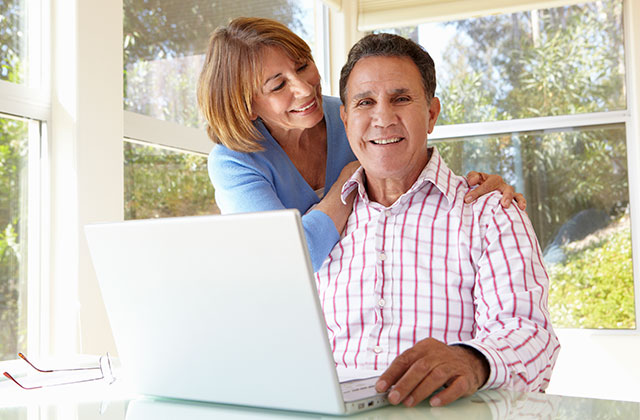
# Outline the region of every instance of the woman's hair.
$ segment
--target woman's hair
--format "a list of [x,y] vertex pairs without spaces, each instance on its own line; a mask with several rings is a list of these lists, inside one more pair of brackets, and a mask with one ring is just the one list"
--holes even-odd
[[199,78],[197,91],[198,107],[207,121],[207,133],[214,142],[222,144],[233,151],[248,152],[263,150],[260,144],[262,137],[252,122],[252,98],[262,84],[262,70],[261,66],[262,56],[266,47],[279,47],[294,61],[313,61],[310,48],[302,39],[282,24],[271,19],[241,17],[233,20],[225,27],[218,27],[211,36],[205,61]]

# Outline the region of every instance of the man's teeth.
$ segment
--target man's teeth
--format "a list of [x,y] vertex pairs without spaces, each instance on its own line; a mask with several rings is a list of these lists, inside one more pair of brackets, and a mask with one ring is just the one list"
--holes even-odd
[[376,140],[372,140],[372,141],[374,144],[383,145],[387,144],[396,143],[402,140],[402,138],[400,137],[396,137],[394,138],[382,139]]
[[312,101],[310,104],[302,108],[298,109],[294,109],[295,112],[301,112],[305,111],[315,105],[316,101]]

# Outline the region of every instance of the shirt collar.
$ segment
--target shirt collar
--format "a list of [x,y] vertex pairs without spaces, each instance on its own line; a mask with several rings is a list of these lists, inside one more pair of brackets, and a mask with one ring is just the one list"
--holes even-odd
[[[456,195],[456,184],[458,183],[455,175],[448,167],[440,155],[436,147],[432,145],[429,149],[431,153],[431,158],[409,190],[398,199],[397,202],[401,201],[403,197],[411,195],[424,186],[429,183],[433,184],[446,198],[450,207],[453,203]],[[360,197],[365,203],[369,203],[369,199],[365,188],[364,177],[364,168],[361,166],[344,184],[341,191],[341,198],[343,203],[346,204],[346,198],[353,190],[357,188],[357,192]]]

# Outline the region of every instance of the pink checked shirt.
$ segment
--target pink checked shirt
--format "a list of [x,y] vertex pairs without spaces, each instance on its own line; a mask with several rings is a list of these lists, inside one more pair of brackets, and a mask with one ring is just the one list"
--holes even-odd
[[358,188],[353,210],[342,237],[316,274],[317,285],[336,364],[343,367],[383,370],[401,353],[423,339],[432,337],[449,344],[464,344],[474,347],[486,357],[490,366],[490,375],[483,388],[507,387],[524,391],[542,390],[547,387],[560,346],[550,323],[547,304],[549,282],[535,234],[527,215],[514,205],[505,210],[499,203],[500,193],[486,194],[472,204],[465,204],[463,198],[469,188],[465,178],[453,174],[433,147],[431,159],[413,186],[389,208],[369,200],[363,182],[363,172],[361,167],[343,187],[343,196]]

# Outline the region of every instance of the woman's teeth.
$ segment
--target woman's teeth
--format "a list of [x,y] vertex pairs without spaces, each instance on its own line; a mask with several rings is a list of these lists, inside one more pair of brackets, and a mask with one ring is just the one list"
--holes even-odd
[[294,109],[294,112],[303,112],[309,109],[316,104],[316,101],[314,100],[308,105],[302,108],[298,109]]

